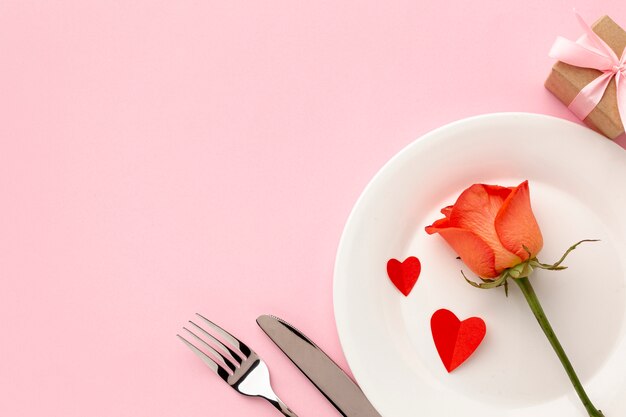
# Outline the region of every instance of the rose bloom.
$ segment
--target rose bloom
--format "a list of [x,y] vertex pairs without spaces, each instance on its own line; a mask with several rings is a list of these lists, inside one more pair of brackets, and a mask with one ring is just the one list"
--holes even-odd
[[536,256],[543,246],[542,235],[531,208],[528,181],[524,181],[516,187],[505,187],[481,184],[474,184],[461,193],[454,205],[446,207],[441,210],[445,217],[424,228],[428,234],[439,233],[458,254],[466,265],[476,274],[485,279],[495,279],[505,270]]

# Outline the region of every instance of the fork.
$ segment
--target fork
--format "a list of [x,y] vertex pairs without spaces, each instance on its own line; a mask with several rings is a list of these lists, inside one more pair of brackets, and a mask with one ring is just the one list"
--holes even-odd
[[[270,382],[269,369],[265,363],[252,349],[228,332],[200,314],[196,314],[203,324],[217,334],[223,341],[219,340],[201,326],[190,320],[189,322],[195,331],[199,333],[204,337],[199,336],[187,327],[182,328],[200,343],[203,349],[198,347],[179,334],[176,335],[213,371],[230,386],[242,395],[261,397],[267,400],[285,416],[292,417],[298,416],[284,404],[273,391]],[[216,346],[221,352],[216,350]]]

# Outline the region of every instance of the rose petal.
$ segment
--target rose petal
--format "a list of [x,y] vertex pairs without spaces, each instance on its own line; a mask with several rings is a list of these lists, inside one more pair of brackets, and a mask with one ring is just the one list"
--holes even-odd
[[430,234],[439,233],[461,258],[464,263],[477,275],[484,278],[494,278],[500,274],[495,268],[495,256],[493,250],[477,235],[469,231],[458,228],[439,228],[435,227],[436,221],[434,225],[426,228],[426,232]]
[[453,206],[448,206],[441,209],[441,213],[447,218],[449,218],[452,211]]
[[494,225],[494,221],[505,200],[512,192],[510,188],[478,184],[474,184],[462,193],[453,207],[449,220],[449,225],[473,232],[486,244],[491,248],[495,257],[495,269],[498,273],[521,262],[521,258],[506,248],[501,242]]
[[522,246],[526,246],[534,257],[542,248],[543,242],[542,235],[532,210],[530,200],[528,181],[525,181],[513,190],[505,201],[495,219],[495,228],[499,238],[505,248],[514,253],[523,260],[528,260],[528,254]]
[[449,223],[449,219],[445,218],[443,218],[435,221],[431,226],[427,226],[425,229],[427,233],[432,234],[437,232],[439,230],[435,231],[430,231],[433,230],[438,229],[442,229],[450,227]]
[[505,187],[496,185],[478,184],[482,186],[489,195],[501,198],[502,200],[506,199],[515,188],[516,187]]

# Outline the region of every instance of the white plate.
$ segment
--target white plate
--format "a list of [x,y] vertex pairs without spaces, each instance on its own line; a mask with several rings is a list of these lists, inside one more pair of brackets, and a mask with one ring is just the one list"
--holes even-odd
[[[476,182],[513,186],[528,178],[534,212],[544,235],[544,247],[538,259],[552,263],[573,243],[584,238],[600,238],[601,242],[583,244],[567,258],[567,271],[536,271],[531,280],[549,318],[595,405],[609,417],[626,416],[626,152],[619,146],[582,126],[547,116],[519,113],[503,113],[470,118],[442,127],[415,141],[390,160],[366,187],[347,222],[337,253],[334,282],[334,306],[340,341],[353,374],[369,399],[384,417],[416,416],[521,417],[587,416],[559,362],[515,285],[506,299],[502,290],[480,290],[469,286],[460,275],[461,268],[467,271],[441,237],[427,235],[423,228],[442,216],[438,209],[453,203],[462,190]],[[439,308],[449,308],[461,318],[481,316],[487,324],[487,336],[471,358],[448,375],[436,353],[429,326],[431,314]],[[391,258],[403,260],[412,254],[422,260],[422,273],[411,294],[405,298],[393,287],[386,274],[386,261]]]

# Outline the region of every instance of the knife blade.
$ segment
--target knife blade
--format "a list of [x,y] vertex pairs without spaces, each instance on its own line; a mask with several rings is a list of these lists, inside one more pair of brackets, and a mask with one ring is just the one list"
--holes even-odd
[[257,318],[257,323],[270,338],[331,403],[344,417],[381,417],[352,379],[314,343],[300,331],[280,318],[268,315],[262,315]]

